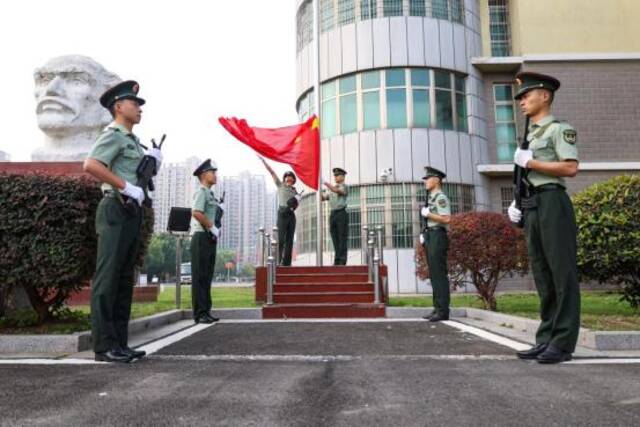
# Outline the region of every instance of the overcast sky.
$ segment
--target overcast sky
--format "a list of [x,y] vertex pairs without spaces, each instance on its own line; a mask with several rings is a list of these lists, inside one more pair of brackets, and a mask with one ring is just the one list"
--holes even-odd
[[[218,161],[220,175],[233,175],[243,170],[264,173],[264,169],[250,149],[231,137],[216,123],[219,115],[245,117],[250,124],[265,127],[277,127],[296,123],[295,100],[295,0],[235,0],[127,1],[121,0],[99,1],[62,0],[50,1],[22,0],[0,2],[0,37],[2,49],[0,120],[2,127],[0,150],[10,152],[13,161],[29,161],[31,152],[42,144],[43,135],[36,125],[33,70],[55,56],[73,54],[90,56],[124,79],[136,79],[140,84],[140,95],[148,101],[143,108],[143,122],[134,129],[143,142],[166,133],[165,160],[175,162],[192,155],[202,158],[211,157]],[[275,164],[277,172],[286,168]]]

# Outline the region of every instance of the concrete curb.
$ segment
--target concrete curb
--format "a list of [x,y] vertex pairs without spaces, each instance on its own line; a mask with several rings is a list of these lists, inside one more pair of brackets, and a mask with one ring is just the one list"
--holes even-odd
[[[55,353],[67,354],[85,351],[91,348],[91,331],[85,331],[67,335],[0,335],[0,354],[22,354]],[[592,331],[581,327],[578,345],[590,349],[603,351],[630,350],[640,350],[640,331]],[[539,324],[537,320],[472,308],[452,308],[450,315],[453,317],[474,319],[519,331],[533,338]],[[168,325],[183,320],[192,318],[192,310],[173,310],[130,321],[129,333],[133,335]],[[237,309],[233,308],[212,310],[212,315],[224,319],[262,319],[262,311],[260,307]],[[429,307],[386,307],[386,317],[396,319],[400,318],[415,319],[430,313],[434,310]]]
[[[0,354],[28,354],[49,353],[66,354],[82,352],[91,349],[91,331],[84,331],[66,335],[0,335]],[[177,309],[129,321],[129,334],[134,335],[150,330],[159,328],[186,319],[192,319],[192,311]],[[227,319],[261,319],[261,308],[252,308],[250,309],[214,309],[211,313],[216,317]]]
[[[634,350],[640,350],[640,331],[594,331],[581,327],[577,345],[590,349],[602,351]],[[531,319],[473,308],[466,308],[466,317],[480,320],[518,330],[534,337],[540,322],[539,320]]]

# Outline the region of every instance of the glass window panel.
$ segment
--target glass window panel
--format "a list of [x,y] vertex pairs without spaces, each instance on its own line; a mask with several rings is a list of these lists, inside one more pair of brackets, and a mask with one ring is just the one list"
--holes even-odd
[[428,90],[414,89],[413,92],[413,127],[429,127],[430,125],[429,91]]
[[334,80],[329,82],[322,85],[322,100],[326,100],[327,99],[335,96],[336,94],[336,81]]
[[380,128],[380,110],[379,91],[373,91],[371,92],[367,92],[363,94],[364,122],[364,129],[376,129]]
[[379,88],[380,84],[380,72],[378,71],[369,72],[363,73],[361,79],[362,88],[365,89]]
[[498,143],[510,143],[516,141],[516,129],[514,123],[496,123],[496,139]]
[[339,16],[338,18],[340,26],[349,24],[355,22],[355,0],[338,0],[338,6]]
[[494,88],[495,100],[498,101],[512,101],[513,99],[512,93],[512,89],[511,85],[495,85]]
[[410,13],[409,11],[410,16],[426,16],[426,9],[425,0],[410,0],[409,3]]
[[380,185],[375,185],[371,186],[366,186],[366,201],[367,205],[384,203],[384,186]]
[[320,6],[321,24],[321,28],[322,32],[328,31],[334,27],[334,15],[333,0],[321,0]]
[[429,74],[429,70],[421,69],[411,69],[411,84],[414,86],[423,86],[427,87],[430,83]]
[[339,89],[341,94],[352,92],[356,92],[356,77],[357,76],[353,75],[352,76],[344,77],[340,79],[339,84]]
[[458,131],[464,132],[468,132],[468,122],[466,104],[466,96],[460,93],[456,93],[456,99],[457,121],[457,125]]
[[465,78],[460,76],[455,76],[455,87],[456,91],[464,93],[465,91]]
[[344,134],[354,132],[357,130],[357,119],[356,98],[356,94],[340,96],[340,122],[341,134]]
[[383,16],[387,17],[390,16],[403,16],[403,0],[383,0]]
[[400,86],[405,86],[405,69],[388,69],[385,73],[385,81],[387,87]]
[[442,88],[446,88],[450,89],[451,87],[451,81],[450,74],[449,72],[436,70],[434,73],[435,79],[435,83],[436,87]]
[[377,17],[377,0],[361,0],[360,4],[361,16],[361,20],[371,19]]
[[452,105],[451,92],[443,90],[436,90],[436,127],[442,129],[446,129],[453,130],[453,112]]
[[451,20],[455,22],[462,23],[463,11],[463,4],[462,6],[463,1],[461,0],[450,0],[451,8]]
[[448,6],[448,0],[432,0],[432,13],[434,18],[443,19],[449,19]]
[[497,144],[497,151],[498,161],[501,162],[509,163],[513,162],[514,154],[516,147],[516,143],[512,144]]
[[406,93],[405,89],[390,89],[386,91],[387,99],[387,128],[407,128],[406,100]]
[[336,99],[330,99],[332,100],[322,102],[322,109],[321,132],[323,138],[334,136],[336,133]]
[[510,121],[510,122],[514,121],[514,114],[512,105],[496,105],[496,112],[495,116],[497,121],[501,122]]
[[311,115],[315,114],[315,94],[313,90],[309,93],[309,114]]

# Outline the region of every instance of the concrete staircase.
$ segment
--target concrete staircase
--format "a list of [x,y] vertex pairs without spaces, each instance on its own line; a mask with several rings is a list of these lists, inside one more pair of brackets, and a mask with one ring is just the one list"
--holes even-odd
[[[374,286],[369,280],[367,266],[327,266],[325,267],[277,267],[272,305],[264,305],[262,310],[263,318],[362,318],[385,317],[385,303],[375,303]],[[381,300],[384,300],[383,296],[381,288]]]

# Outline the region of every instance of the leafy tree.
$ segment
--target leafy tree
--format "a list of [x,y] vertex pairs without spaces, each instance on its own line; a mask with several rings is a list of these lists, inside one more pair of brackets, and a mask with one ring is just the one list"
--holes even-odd
[[[469,212],[452,216],[448,234],[449,238],[448,263],[450,281],[454,290],[469,283],[474,285],[486,309],[496,311],[496,303],[495,292],[500,280],[515,274],[524,275],[528,269],[527,249],[522,230],[514,227],[504,215],[487,212]],[[418,243],[416,249],[416,274],[424,280],[428,276],[428,272],[424,250]]]
[[575,209],[578,232],[578,266],[581,279],[595,280],[601,283],[617,284],[621,289],[623,299],[629,302],[632,307],[640,308],[640,175],[621,175],[591,186],[574,196],[573,200]]
[[[176,265],[176,237],[168,233],[159,233],[152,236],[144,263],[149,281],[153,276],[157,276],[163,280],[175,279]],[[190,262],[190,239],[182,239],[182,249],[181,254],[182,262]]]

